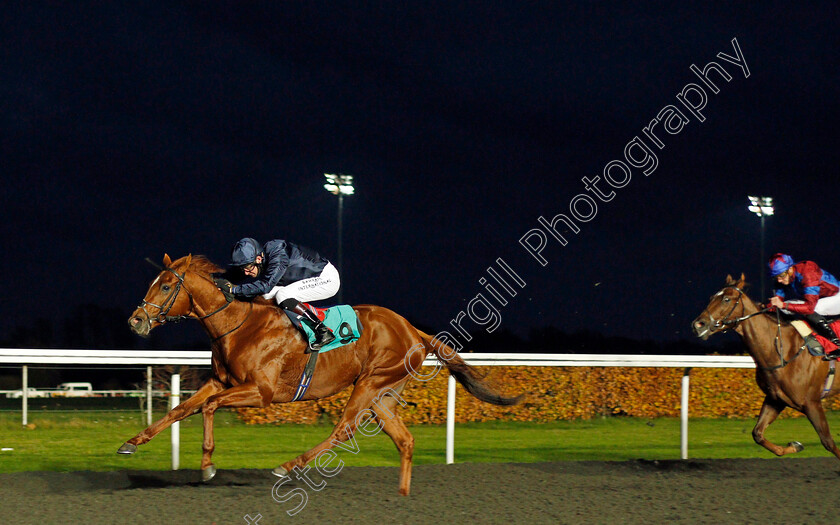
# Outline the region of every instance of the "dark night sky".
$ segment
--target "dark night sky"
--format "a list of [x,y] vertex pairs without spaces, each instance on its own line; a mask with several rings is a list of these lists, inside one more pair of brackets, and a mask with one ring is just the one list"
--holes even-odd
[[[343,285],[345,302],[387,305],[416,323],[442,330],[483,288],[479,281],[500,256],[527,284],[500,312],[502,328],[519,333],[549,324],[568,332],[586,329],[614,336],[670,341],[690,337],[688,326],[729,273],[744,273],[757,286],[760,266],[759,219],[746,210],[748,193],[774,196],[778,215],[767,219],[767,256],[781,249],[840,275],[838,147],[838,19],[838,3],[729,5],[650,3],[624,6],[535,2],[425,2],[368,4],[304,2],[149,3],[77,2],[47,8],[28,2],[5,8],[0,24],[0,115],[3,185],[3,300],[0,306],[0,334],[42,315],[59,320],[83,303],[122,307],[127,318],[156,272],[142,259],[200,253],[226,264],[232,244],[241,237],[286,238],[335,258],[337,199],[323,190],[323,172],[353,173],[358,194],[345,199]],[[656,171],[647,176],[634,167],[626,187],[610,189],[601,174],[666,105],[678,106],[690,119],[678,135],[663,133]],[[549,235],[543,268],[518,241],[544,218],[568,213],[571,200],[585,191],[581,178],[601,175],[601,191],[616,191],[563,247]],[[700,83],[688,68],[716,61],[733,77],[708,96],[702,124],[675,97],[689,83]],[[736,38],[751,75],[716,55],[735,55],[731,39]],[[183,327],[164,327],[163,348]],[[486,329],[467,320],[463,327],[476,334]]]

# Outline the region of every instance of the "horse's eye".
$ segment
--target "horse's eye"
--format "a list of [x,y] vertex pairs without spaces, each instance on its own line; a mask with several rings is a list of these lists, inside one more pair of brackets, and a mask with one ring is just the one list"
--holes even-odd
[[726,297],[722,300],[727,303],[731,301],[732,300],[728,297]]
[[161,290],[165,293],[168,293],[170,290],[171,289],[169,285],[164,284],[164,285],[161,286]]

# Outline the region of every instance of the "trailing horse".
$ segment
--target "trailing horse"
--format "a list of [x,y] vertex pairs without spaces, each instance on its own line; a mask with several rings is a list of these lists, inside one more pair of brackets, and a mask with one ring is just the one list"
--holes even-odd
[[783,446],[776,445],[764,437],[765,430],[787,406],[805,414],[818,434],[823,447],[840,459],[840,452],[831,435],[820,399],[836,394],[840,388],[840,384],[833,383],[834,363],[829,363],[804,351],[804,340],[794,327],[756,305],[744,292],[744,274],[737,282],[729,275],[724,288],[712,296],[708,306],[692,323],[695,334],[704,340],[713,334],[731,329],[741,336],[756,364],[756,382],[766,395],[752,434],[755,442],[779,456],[801,451],[804,445],[795,441]]
[[[185,256],[173,262],[167,254],[163,260],[164,268],[150,286],[143,301],[128,320],[132,331],[142,336],[166,322],[184,319],[198,319],[212,340],[212,377],[192,396],[120,447],[119,453],[130,454],[170,425],[200,411],[204,422],[203,454],[201,464],[203,482],[212,479],[216,470],[210,459],[214,449],[213,416],[219,407],[261,407],[293,400],[309,357],[305,352],[306,344],[286,316],[273,304],[262,300],[229,302],[213,282],[213,275],[223,271],[202,256]],[[427,354],[434,354],[470,393],[483,401],[500,405],[518,404],[520,397],[505,397],[495,392],[453,349],[417,329],[393,311],[375,305],[360,305],[354,307],[363,328],[361,337],[354,342],[320,355],[317,370],[302,401],[329,397],[354,384],[353,391],[337,424],[328,438],[310,450],[274,469],[274,475],[284,477],[294,469],[303,467],[323,452],[352,437],[358,427],[376,424],[394,441],[401,457],[399,493],[409,495],[414,439],[396,412],[397,403],[405,403],[399,395]]]

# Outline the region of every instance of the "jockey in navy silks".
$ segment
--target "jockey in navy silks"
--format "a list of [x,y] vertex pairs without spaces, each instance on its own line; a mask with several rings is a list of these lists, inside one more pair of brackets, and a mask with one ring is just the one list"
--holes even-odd
[[825,359],[837,359],[840,355],[840,341],[824,316],[840,315],[840,281],[811,261],[803,261],[795,263],[792,257],[778,252],[769,262],[770,275],[780,286],[774,291],[775,295],[770,300],[770,305],[781,309],[786,312],[800,315],[807,319],[813,328],[819,333],[839,348],[826,355]]
[[264,247],[253,238],[243,238],[234,245],[231,258],[231,266],[239,268],[246,277],[254,278],[251,282],[235,285],[221,281],[221,290],[234,296],[253,297],[260,295],[266,299],[274,299],[280,307],[295,313],[310,325],[316,338],[310,349],[316,351],[335,340],[335,336],[311,310],[300,303],[326,299],[335,295],[340,287],[339,273],[333,264],[313,250],[282,240],[273,240],[266,242]]

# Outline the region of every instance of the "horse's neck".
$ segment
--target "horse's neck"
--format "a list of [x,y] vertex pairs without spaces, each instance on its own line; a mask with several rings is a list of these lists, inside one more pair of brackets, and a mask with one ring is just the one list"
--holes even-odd
[[190,281],[189,285],[193,294],[194,312],[210,337],[215,339],[228,332],[242,326],[256,309],[265,308],[265,305],[259,305],[235,300],[227,304],[223,294],[213,283],[197,273]]
[[[757,314],[743,321],[736,326],[735,330],[742,338],[746,344],[750,353],[754,359],[761,362],[778,361],[777,352],[777,338],[787,339],[795,329],[788,325],[782,325],[775,320],[764,314],[758,314],[759,308],[747,296],[743,294],[744,308],[744,316]],[[780,348],[784,349],[785,345],[780,340],[778,344],[783,344]]]

